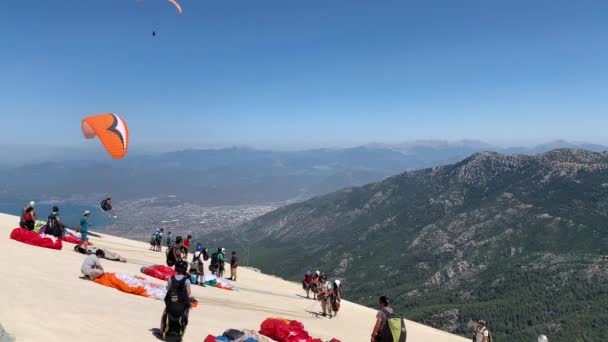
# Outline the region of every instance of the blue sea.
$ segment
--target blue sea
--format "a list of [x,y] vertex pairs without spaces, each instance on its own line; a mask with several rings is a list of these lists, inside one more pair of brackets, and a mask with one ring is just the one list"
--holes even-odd
[[[92,224],[92,231],[102,231],[104,226],[109,225],[113,220],[97,206],[88,205],[73,203],[44,203],[36,201],[36,209],[39,220],[45,220],[50,214],[53,206],[59,206],[59,214],[63,222],[69,227],[76,227],[85,210],[89,210],[91,213],[90,223]],[[22,209],[29,201],[18,200],[14,199],[0,198],[0,212],[17,216],[20,216]],[[18,222],[14,223],[17,227]]]

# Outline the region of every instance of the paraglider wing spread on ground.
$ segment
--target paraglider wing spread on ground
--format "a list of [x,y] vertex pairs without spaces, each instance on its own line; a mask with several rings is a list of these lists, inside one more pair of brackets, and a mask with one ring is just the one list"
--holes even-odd
[[10,238],[14,240],[22,242],[30,245],[58,250],[62,250],[62,244],[61,240],[49,237],[44,237],[35,232],[26,229],[20,228],[15,228],[11,233]]
[[95,279],[94,281],[99,284],[117,289],[118,290],[126,293],[163,300],[167,291],[164,285],[157,284],[148,280],[122,273],[104,273],[103,275]]

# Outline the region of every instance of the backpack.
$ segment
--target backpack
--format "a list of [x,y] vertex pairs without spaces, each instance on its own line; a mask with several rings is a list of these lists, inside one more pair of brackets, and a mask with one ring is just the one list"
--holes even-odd
[[186,313],[190,306],[190,302],[186,288],[186,282],[188,278],[184,276],[181,280],[177,281],[174,275],[171,278],[171,286],[168,290],[164,300],[166,305],[166,311],[167,315],[166,320],[165,329],[162,333],[166,341],[172,340],[181,341],[181,337],[184,334],[188,321]]
[[174,266],[177,261],[173,252],[175,247],[174,246],[172,247],[167,249],[166,256],[166,262],[167,266],[172,267]]
[[[483,333],[484,331],[488,331],[488,337],[487,341],[490,342],[494,342],[491,332],[485,327],[479,332]],[[476,342],[476,338],[477,328],[473,337],[473,342]]]
[[379,333],[376,342],[405,342],[407,337],[407,331],[405,325],[405,320],[402,318],[397,318],[384,309],[380,310],[387,316],[386,322]]
[[210,257],[209,258],[208,250],[209,249],[205,248],[203,250],[203,259],[204,261],[208,261]]
[[216,252],[212,254],[211,259],[211,264],[214,265],[219,265],[218,252]]
[[112,208],[107,202],[107,200],[102,200],[101,205],[102,210],[108,212],[106,211],[110,211]]
[[56,237],[61,237],[62,234],[63,236],[63,232],[57,221],[57,215],[53,214],[50,214],[46,223],[46,227],[44,233],[48,235],[52,235]]

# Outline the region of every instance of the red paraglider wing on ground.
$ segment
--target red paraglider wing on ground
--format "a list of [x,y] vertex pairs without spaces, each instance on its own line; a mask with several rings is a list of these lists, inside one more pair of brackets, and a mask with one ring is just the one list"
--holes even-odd
[[146,267],[141,268],[141,272],[149,276],[159,279],[167,281],[171,276],[175,276],[176,274],[175,270],[169,267],[162,265],[152,265],[154,266]]
[[53,249],[60,250],[62,249],[62,242],[59,238],[55,240],[51,238],[43,237],[37,233],[26,229],[20,228],[15,228],[11,233],[10,238],[17,241],[23,242],[23,243],[35,246]]

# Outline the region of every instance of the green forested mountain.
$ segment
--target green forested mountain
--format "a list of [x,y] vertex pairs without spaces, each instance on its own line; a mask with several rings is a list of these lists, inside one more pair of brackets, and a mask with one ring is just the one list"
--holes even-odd
[[478,153],[456,164],[404,173],[363,187],[346,189],[279,209],[238,228],[235,236],[251,245],[251,263],[265,271],[298,281],[304,271],[319,269],[344,280],[348,299],[373,306],[378,295],[385,294],[392,298],[398,311],[406,317],[457,333],[468,334],[467,323],[470,319],[484,318],[489,321],[497,341],[533,341],[538,332],[546,333],[552,342],[608,341],[608,153],[564,149],[536,155],[502,155],[494,153]]

